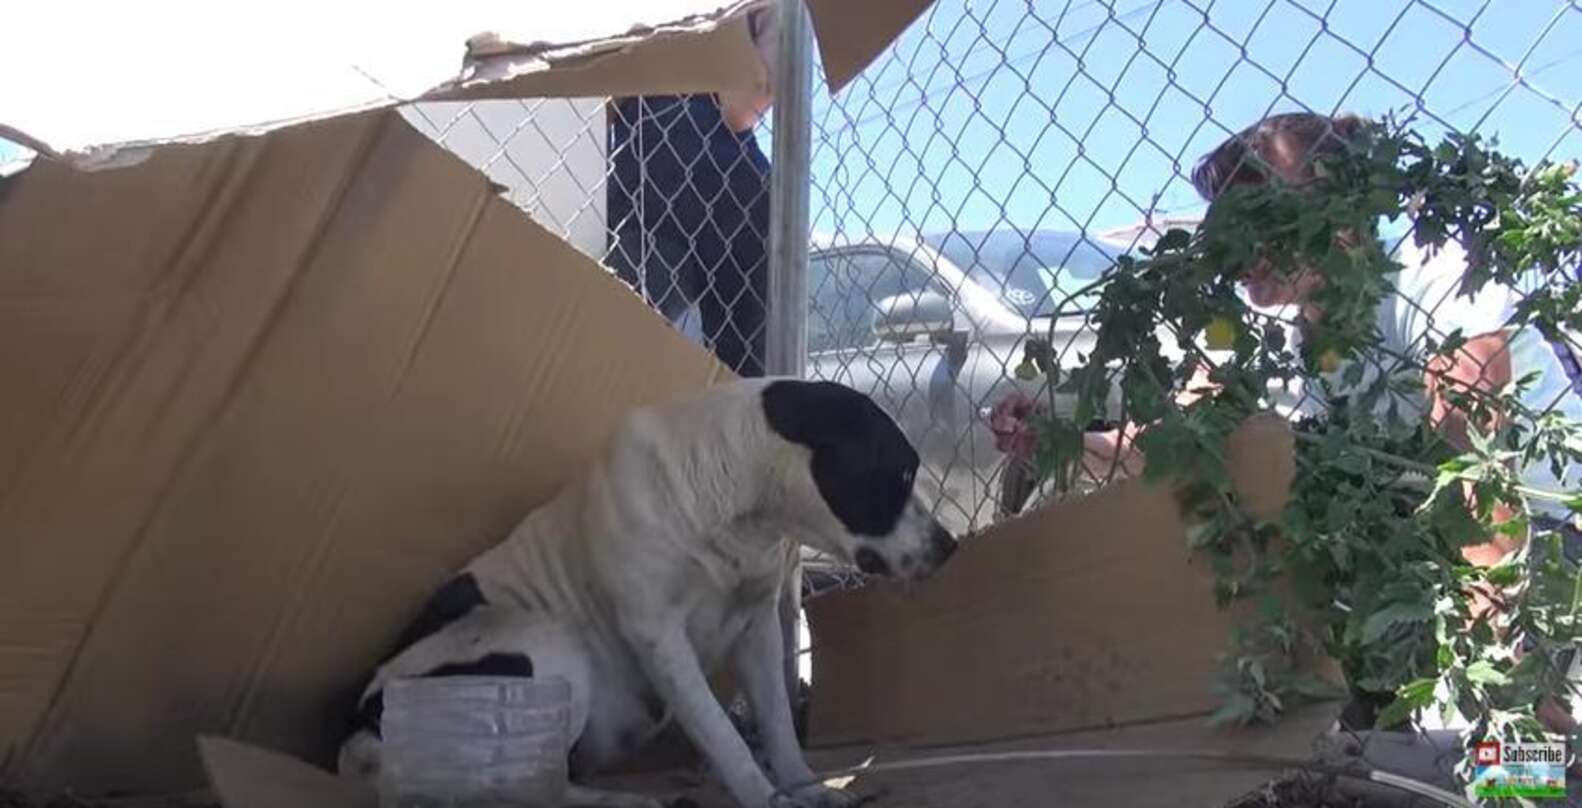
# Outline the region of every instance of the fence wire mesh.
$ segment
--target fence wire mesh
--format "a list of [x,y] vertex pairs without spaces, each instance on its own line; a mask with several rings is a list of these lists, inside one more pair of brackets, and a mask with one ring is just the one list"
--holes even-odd
[[[1452,131],[1497,136],[1501,150],[1527,160],[1568,159],[1582,150],[1582,118],[1574,75],[1582,55],[1582,4],[1446,0],[1204,2],[1199,0],[1103,0],[1040,2],[938,0],[892,47],[836,97],[814,89],[807,372],[869,393],[894,415],[925,458],[919,484],[943,524],[967,534],[1058,493],[1031,471],[1026,416],[1043,402],[1064,403],[1025,362],[1028,337],[1048,337],[1056,364],[1068,368],[1091,349],[1094,331],[1078,291],[1124,255],[1137,255],[1170,228],[1195,228],[1207,206],[1191,182],[1195,164],[1216,145],[1271,114],[1294,111],[1406,116],[1429,138]],[[512,201],[626,281],[658,311],[740,373],[762,372],[767,284],[768,120],[748,129],[726,125],[719,95],[683,98],[547,100],[415,105],[405,112],[416,125],[494,178]],[[1138,472],[1136,454],[1122,451],[1085,462],[1077,491]],[[1437,339],[1460,325],[1438,311],[1447,301],[1417,301],[1418,340]],[[835,565],[814,563],[815,590],[861,582]],[[1310,413],[1322,403],[1296,386],[1277,402],[1291,416]],[[1127,440],[1095,423],[1093,440]],[[1291,322],[1290,307],[1269,312]]]
[[[1193,167],[1211,148],[1266,116],[1287,111],[1407,116],[1427,137],[1453,131],[1498,136],[1501,150],[1529,161],[1574,157],[1582,144],[1575,70],[1582,56],[1582,5],[1575,3],[1266,0],[1230,3],[1189,0],[1037,2],[941,0],[840,96],[815,100],[812,166],[814,248],[809,267],[809,375],[847,383],[880,399],[919,446],[927,472],[921,475],[939,517],[955,530],[970,532],[1055,493],[1026,464],[1036,438],[1025,431],[1028,412],[1050,400],[1057,410],[1075,399],[1047,393],[1047,378],[1023,365],[1028,337],[1048,337],[1059,366],[1070,367],[1092,348],[1094,332],[1077,292],[1124,254],[1137,255],[1170,227],[1194,228],[1207,207],[1191,183]],[[1137,457],[1121,451],[1086,462],[1077,491],[1138,471]],[[1462,324],[1435,308],[1451,301],[1416,301],[1419,339],[1439,339]],[[1322,404],[1297,387],[1283,392],[1280,408],[1295,416]],[[1095,423],[1093,440],[1126,440]]]
[[686,335],[713,350],[728,367],[743,375],[762,375],[764,359],[768,221],[767,124],[726,124],[716,95],[421,103],[404,108],[403,115],[429,137],[481,170],[499,185],[502,195],[616,275]]

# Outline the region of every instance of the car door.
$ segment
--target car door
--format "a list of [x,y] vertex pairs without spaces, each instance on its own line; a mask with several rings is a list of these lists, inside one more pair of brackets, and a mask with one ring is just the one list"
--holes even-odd
[[[809,257],[808,377],[839,382],[867,394],[893,416],[921,454],[926,470],[918,476],[925,496],[938,499],[945,470],[953,464],[958,434],[973,417],[953,381],[965,360],[966,334],[923,330],[904,334],[905,329],[875,327],[894,324],[899,307],[883,308],[886,301],[914,311],[922,307],[908,305],[954,301],[929,270],[903,250],[883,245],[856,245],[815,251]],[[955,316],[954,322],[965,329],[966,318]]]

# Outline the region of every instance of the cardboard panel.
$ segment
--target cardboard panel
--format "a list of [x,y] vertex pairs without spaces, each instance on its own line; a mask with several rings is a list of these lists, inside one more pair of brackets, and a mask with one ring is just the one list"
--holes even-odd
[[873,61],[931,5],[932,0],[865,0],[860,4],[861,14],[853,15],[850,0],[805,0],[812,20],[829,91],[833,94],[838,92]]
[[[195,193],[215,223],[201,258],[185,268],[171,308],[189,315],[153,322],[150,339],[178,354],[213,358],[212,384],[200,364],[138,362],[114,403],[165,413],[171,394],[213,389],[202,417],[179,418],[164,467],[145,466],[145,454],[123,452],[109,459],[105,486],[129,505],[82,525],[78,480],[40,481],[31,491],[39,525],[79,541],[36,545],[36,558],[81,587],[83,606],[72,627],[93,627],[74,655],[41,626],[31,654],[58,655],[18,700],[14,767],[35,785],[163,791],[200,783],[194,733],[221,732],[327,762],[334,740],[326,723],[435,585],[580,470],[629,407],[703,386],[723,374],[717,363],[676,334],[612,277],[490,192],[483,177],[388,113],[285,130],[247,143],[256,162],[231,168],[259,179],[231,200]],[[297,183],[263,181],[309,170],[340,180],[312,223],[282,231],[276,217],[308,201]],[[109,176],[152,195],[168,175],[161,153],[144,167],[54,179],[70,215],[71,185]],[[59,593],[35,587],[36,597],[5,613],[35,616],[60,607]],[[265,301],[237,276],[249,271],[279,280]],[[119,443],[135,438],[119,423],[97,430]],[[49,713],[27,745],[28,730],[45,702]],[[223,152],[237,144],[221,142],[182,152]],[[29,207],[23,187],[10,200]]]
[[[944,760],[950,764],[860,775],[852,785],[859,793],[884,793],[882,804],[904,805],[908,808],[1003,808],[1007,806],[1061,806],[1065,808],[1145,808],[1220,808],[1288,769],[1268,759],[1309,760],[1314,740],[1332,725],[1336,711],[1330,705],[1313,705],[1291,712],[1275,727],[1213,728],[1197,717],[966,746],[907,749],[860,747],[818,751],[810,755],[815,770],[824,771],[858,765],[871,757],[877,766]],[[1016,757],[1066,753],[1072,757]],[[1245,758],[1264,758],[1262,764]]]
[[0,565],[0,757],[19,764],[27,741],[105,600],[129,553],[143,535],[156,503],[202,434],[217,416],[300,271],[321,224],[334,207],[378,121],[354,117],[337,122],[333,138],[294,130],[266,140],[234,141],[202,149],[170,148],[134,171],[86,175],[44,162],[0,185],[0,341],[0,448],[4,485],[0,487],[0,535],[6,562]]
[[378,794],[367,786],[306,765],[295,759],[222,738],[204,737],[198,741],[207,774],[215,793],[226,808],[379,808]]
[[[1002,523],[965,543],[955,557],[931,580],[907,589],[884,584],[823,596],[808,605],[815,649],[811,736],[817,745],[867,742],[962,743],[1156,721],[1209,713],[1218,706],[1211,688],[1215,657],[1228,642],[1231,615],[1215,607],[1207,565],[1189,556],[1175,499],[1168,489],[1130,481]],[[1243,496],[1263,512],[1276,512],[1286,499],[1292,469],[1289,429],[1260,417],[1238,431],[1229,448]]]

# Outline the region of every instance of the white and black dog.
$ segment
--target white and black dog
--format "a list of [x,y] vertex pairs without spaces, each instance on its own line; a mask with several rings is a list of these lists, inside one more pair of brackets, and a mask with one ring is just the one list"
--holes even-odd
[[[866,573],[918,579],[948,559],[957,543],[913,497],[918,455],[892,419],[867,396],[833,383],[756,379],[722,384],[695,395],[633,412],[622,422],[605,455],[582,479],[527,516],[503,543],[478,557],[435,595],[361,694],[355,732],[341,748],[340,772],[365,777],[377,773],[383,684],[392,677],[478,674],[567,677],[574,688],[569,805],[656,807],[649,797],[596,790],[575,784],[582,774],[597,772],[649,741],[673,715],[743,808],[852,806],[857,795],[813,783],[772,800],[777,788],[814,779],[796,740],[785,681],[778,599],[799,544],[854,563]],[[769,772],[762,770],[706,681],[709,673],[728,659],[763,737]]]

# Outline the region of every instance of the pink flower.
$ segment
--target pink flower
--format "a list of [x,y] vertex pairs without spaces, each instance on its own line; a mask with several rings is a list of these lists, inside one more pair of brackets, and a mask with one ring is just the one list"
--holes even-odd
[[995,405],[989,417],[989,427],[995,438],[995,445],[998,450],[1020,461],[1027,462],[1031,460],[1036,449],[1038,440],[1035,426],[1027,421],[1031,416],[1042,415],[1044,408],[1021,393],[1012,393]]

